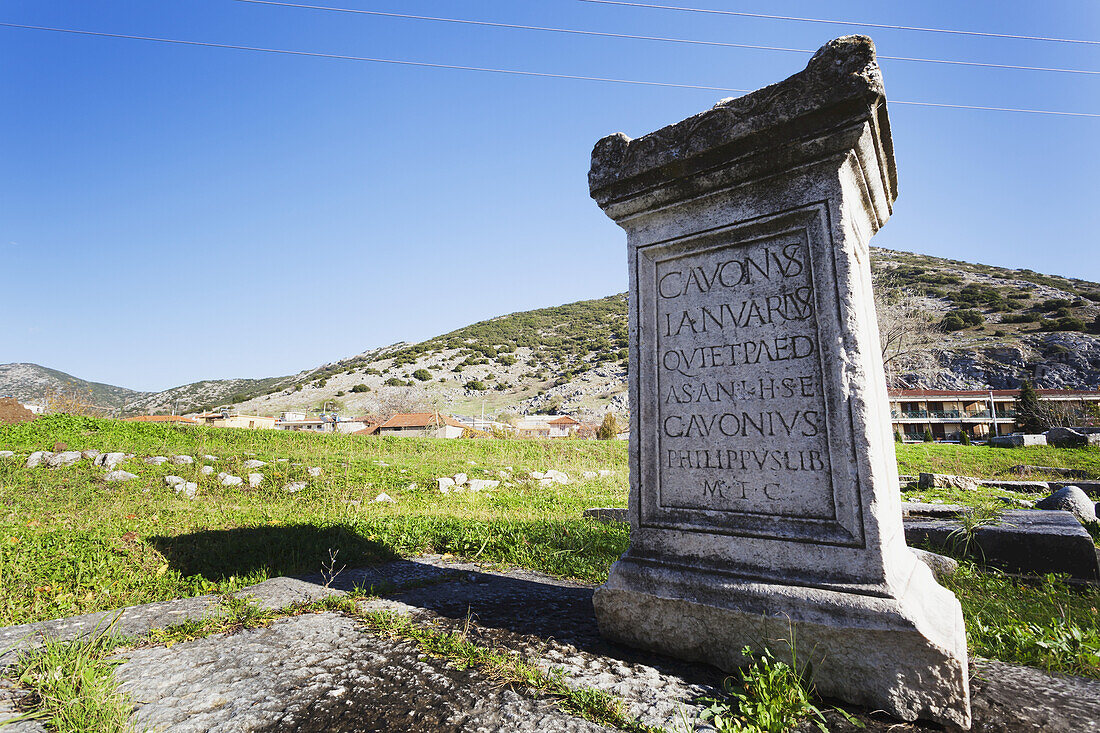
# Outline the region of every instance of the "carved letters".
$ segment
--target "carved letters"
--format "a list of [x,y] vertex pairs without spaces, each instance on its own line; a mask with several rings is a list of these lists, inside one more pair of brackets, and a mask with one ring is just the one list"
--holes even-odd
[[656,261],[654,277],[658,435],[661,505],[665,508],[831,517],[831,489],[821,365],[809,251],[804,232],[796,230],[768,239],[730,245]]

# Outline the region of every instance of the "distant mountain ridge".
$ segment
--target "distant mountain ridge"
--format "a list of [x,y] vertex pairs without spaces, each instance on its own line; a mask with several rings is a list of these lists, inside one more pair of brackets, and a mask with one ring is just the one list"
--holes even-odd
[[[257,379],[207,380],[152,393],[90,382],[34,364],[0,364],[0,395],[11,394],[27,402],[49,390],[69,389],[88,394],[90,402],[131,414],[197,411],[230,404],[241,410],[265,414],[288,410],[335,409],[346,415],[401,409],[428,408],[468,414],[563,409],[583,414],[626,409],[627,305],[625,293],[602,298],[511,314],[479,322],[417,344],[401,343],[376,349],[292,375]],[[892,373],[892,386],[963,389],[1014,388],[1025,378],[1047,388],[1100,389],[1100,284],[1078,279],[996,267],[889,250],[872,249],[872,268],[878,282],[917,304],[918,315],[943,327],[935,342],[936,361],[932,370]]]

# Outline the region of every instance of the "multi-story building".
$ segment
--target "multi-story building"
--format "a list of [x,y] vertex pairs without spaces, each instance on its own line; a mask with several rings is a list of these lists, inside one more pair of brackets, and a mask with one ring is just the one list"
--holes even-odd
[[[1020,390],[977,390],[973,391],[895,389],[889,391],[889,396],[893,428],[908,441],[923,441],[927,429],[937,441],[958,441],[965,430],[973,439],[986,439],[992,435],[1002,435],[1016,432],[1016,402]],[[1100,405],[1100,392],[1092,391],[1038,389],[1038,394],[1041,406],[1079,426],[1091,426],[1098,422],[1094,412]]]

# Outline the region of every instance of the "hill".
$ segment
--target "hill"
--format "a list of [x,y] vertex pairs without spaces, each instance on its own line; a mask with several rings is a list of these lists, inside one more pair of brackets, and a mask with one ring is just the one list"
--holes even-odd
[[[626,410],[627,324],[625,293],[613,296],[495,317],[416,344],[402,343],[376,349],[285,377],[203,381],[152,394],[87,383],[34,365],[0,366],[0,394],[32,395],[35,381],[26,375],[51,374],[92,388],[128,413],[191,412],[232,404],[245,411],[271,415],[283,410],[334,409],[346,415],[434,408],[464,415],[566,410],[598,417],[604,412]],[[1042,388],[1100,389],[1100,284],[1073,278],[873,248],[871,256],[882,328],[901,328],[912,347],[888,362],[892,386],[936,388],[1015,388],[1026,378]]]
[[66,373],[31,363],[0,364],[0,396],[12,396],[24,403],[39,401],[53,394],[73,396],[106,410],[121,409],[136,400],[141,399],[151,394],[102,383],[87,381]]

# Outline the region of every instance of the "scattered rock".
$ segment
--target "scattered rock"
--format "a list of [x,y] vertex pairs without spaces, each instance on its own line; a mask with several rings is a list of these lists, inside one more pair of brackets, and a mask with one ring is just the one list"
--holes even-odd
[[243,466],[247,468],[259,468],[267,465],[266,462],[255,459],[249,459],[244,462]]
[[94,449],[90,449],[81,452],[82,459],[89,460],[93,461],[100,455],[100,451]]
[[107,473],[104,477],[106,481],[117,482],[128,481],[137,478],[137,475],[121,470],[117,470]]
[[204,475],[208,476],[214,474],[214,467],[207,465],[201,466],[200,472]]
[[407,488],[408,491],[414,491],[418,489],[418,484],[414,482],[415,483],[410,483]]
[[936,488],[955,488],[967,491],[974,491],[978,489],[978,484],[976,480],[970,477],[941,474],[927,473],[920,473],[918,483],[918,489],[925,490]]
[[312,477],[318,477],[322,475],[322,469],[319,467],[307,467],[307,474]]
[[1086,493],[1076,486],[1066,486],[1046,498],[1036,502],[1035,507],[1039,509],[1052,510],[1062,510],[1070,512],[1083,524],[1095,523],[1097,519],[1095,504],[1091,501]]
[[5,459],[10,458],[14,456],[14,452],[5,450],[0,452],[0,458]]
[[212,462],[216,462],[219,460],[216,456],[205,454],[201,457],[205,461]]
[[372,502],[379,503],[397,503],[395,499],[391,497],[387,494],[383,492],[378,495]]
[[597,472],[600,477],[607,477],[612,475],[613,471],[606,469],[602,469]]
[[283,490],[288,493],[294,493],[302,490],[307,487],[307,482],[291,482],[284,485]]
[[542,480],[547,477],[543,472],[539,471],[530,471],[529,474],[530,477],[535,480]]
[[59,467],[72,465],[80,461],[82,457],[81,453],[77,451],[63,451],[65,452],[56,453],[50,456],[46,461],[46,465],[51,468],[55,468]]
[[598,474],[593,471],[583,471],[582,474],[582,478],[586,480],[591,480],[596,478]]
[[555,470],[549,470],[545,472],[544,477],[554,482],[561,484],[567,484],[571,483],[569,477],[563,472]]
[[120,452],[110,452],[96,457],[95,461],[95,465],[104,467],[109,470],[113,469],[127,459],[127,454]]
[[191,499],[195,498],[199,484],[192,482],[183,482],[175,486],[176,494],[183,494],[186,498]]
[[264,479],[263,474],[259,473],[249,473],[248,476],[248,483],[251,488],[255,488],[261,485]]
[[439,491],[446,493],[448,492],[450,487],[455,486],[455,480],[449,477],[441,477],[436,479]]
[[499,486],[500,482],[495,480],[475,479],[470,479],[467,483],[468,489],[473,492],[495,488]]
[[151,456],[143,459],[143,462],[150,465],[156,465],[158,466],[168,461],[169,459],[163,456]]
[[243,482],[243,478],[237,476],[228,474],[220,473],[218,476],[219,483],[223,486],[228,487],[240,486]]
[[169,487],[174,487],[180,484],[185,484],[186,480],[181,477],[172,475],[168,475],[163,478],[165,484]]
[[457,473],[453,478],[455,485],[460,486],[465,485],[468,480],[467,474],[463,473]]
[[190,465],[194,463],[194,459],[188,455],[176,455],[171,457],[171,462],[175,465]]
[[26,468],[35,468],[46,462],[53,454],[52,452],[42,451],[35,451],[29,455],[25,464]]
[[920,561],[927,565],[937,580],[941,581],[953,575],[958,570],[958,562],[952,558],[925,550],[917,548],[910,548]]

